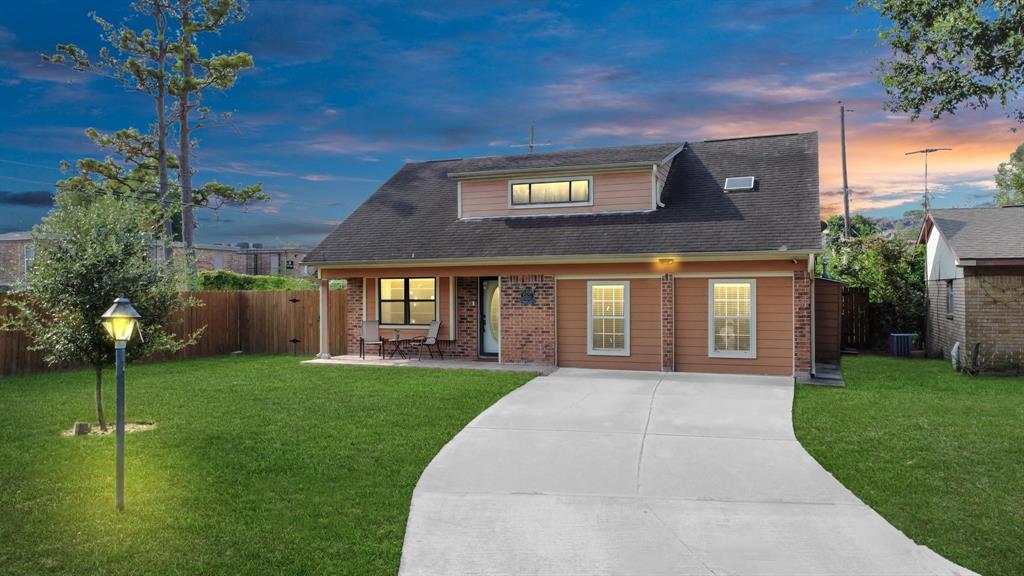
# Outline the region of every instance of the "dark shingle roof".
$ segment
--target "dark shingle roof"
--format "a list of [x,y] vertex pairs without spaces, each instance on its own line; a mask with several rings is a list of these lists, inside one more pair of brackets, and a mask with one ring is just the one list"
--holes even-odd
[[[622,162],[624,157],[640,158],[653,163],[673,150],[671,144],[530,155],[504,158],[457,160],[406,164],[306,256],[305,263],[352,263],[401,260],[462,259],[739,252],[752,251],[820,251],[817,133],[810,133],[690,143],[674,158],[663,195],[667,206],[652,212],[459,220],[457,216],[457,182],[447,175],[489,169],[504,170],[508,164],[539,168],[548,158],[553,164],[567,158],[576,166],[580,157],[605,157],[607,149],[620,151],[608,163]],[[721,186],[727,176],[757,176],[757,191],[725,193]]]
[[547,168],[561,168],[577,166],[593,166],[615,164],[643,163],[648,164],[659,163],[682,146],[683,142],[559,151],[550,153],[484,157],[461,160],[457,168],[452,170],[453,174],[496,171],[531,170]]
[[1005,258],[1018,259],[1024,258],[1024,207],[1019,206],[997,207],[950,209],[935,209],[930,211],[932,219],[959,259],[1001,259]]

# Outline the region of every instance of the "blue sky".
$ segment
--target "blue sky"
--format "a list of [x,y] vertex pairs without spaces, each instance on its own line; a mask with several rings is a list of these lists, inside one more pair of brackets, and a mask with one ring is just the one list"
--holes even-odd
[[[885,52],[876,42],[877,15],[851,10],[849,2],[798,0],[790,2],[472,2],[297,2],[252,0],[250,17],[202,46],[209,50],[246,49],[258,64],[229,93],[212,95],[205,101],[217,111],[232,111],[235,125],[200,131],[196,182],[262,183],[274,200],[258,207],[200,214],[200,242],[254,241],[269,244],[314,244],[406,161],[517,153],[533,123],[547,149],[700,139],[812,130],[820,131],[823,211],[834,211],[840,186],[837,99],[857,110],[847,120],[853,209],[875,215],[897,215],[918,205],[922,178],[920,157],[903,157],[903,152],[927,146],[951,146],[956,150],[931,162],[938,206],[973,206],[992,197],[992,173],[1021,140],[1001,111],[970,112],[931,124],[882,111],[883,94],[872,75],[876,60]],[[38,55],[65,41],[96,51],[100,32],[86,15],[90,8],[112,22],[129,15],[127,0],[116,2],[42,1],[4,4],[0,19],[0,232],[30,228],[47,210],[45,193],[60,176],[58,162],[95,154],[82,130],[147,126],[151,119],[150,101],[103,80],[42,63]]]

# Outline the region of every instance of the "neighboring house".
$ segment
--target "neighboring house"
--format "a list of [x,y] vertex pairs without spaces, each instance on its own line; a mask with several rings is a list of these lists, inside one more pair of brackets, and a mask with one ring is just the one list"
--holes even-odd
[[926,343],[928,354],[950,358],[954,343],[960,342],[960,361],[971,362],[975,345],[979,344],[979,364],[982,370],[992,372],[1024,372],[1024,206],[931,210],[925,219],[919,237],[919,243],[926,243],[927,262],[926,275],[929,303]]
[[26,273],[34,257],[34,249],[30,232],[12,232],[10,233],[0,234],[0,291],[7,290],[13,287]]
[[[285,275],[300,277],[311,276],[315,271],[301,263],[307,250],[303,248],[265,248],[260,244],[241,243],[235,246],[216,244],[196,244],[195,249],[198,271],[226,270],[244,274]],[[9,290],[25,274],[34,256],[31,231],[0,234],[0,290]],[[150,255],[154,258],[162,258],[163,250],[155,246]],[[175,250],[181,250],[181,243],[175,243]]]
[[[356,351],[363,319],[380,321],[386,336],[399,329],[404,339],[424,334],[424,326],[436,318],[454,356],[465,358],[491,357],[505,363],[540,363],[576,367],[788,375],[813,371],[812,274],[814,257],[821,249],[819,209],[817,133],[564,151],[551,153],[407,163],[307,256],[304,263],[318,267],[323,292],[329,279],[348,279],[347,349]],[[321,321],[322,356],[326,351],[327,324],[343,315],[334,310]]]

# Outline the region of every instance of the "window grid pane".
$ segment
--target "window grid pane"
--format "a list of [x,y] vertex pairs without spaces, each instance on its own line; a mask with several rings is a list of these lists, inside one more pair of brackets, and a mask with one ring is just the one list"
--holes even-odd
[[752,329],[751,313],[752,303],[750,283],[714,283],[713,288],[713,344],[715,352],[737,352],[746,353],[751,351]]
[[625,285],[594,285],[591,290],[591,345],[594,350],[625,350],[625,304],[624,299]]

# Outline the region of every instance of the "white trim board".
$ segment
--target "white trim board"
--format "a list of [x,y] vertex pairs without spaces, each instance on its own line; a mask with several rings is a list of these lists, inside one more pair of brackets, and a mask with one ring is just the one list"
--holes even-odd
[[[630,356],[630,280],[596,280],[587,282],[587,355],[594,356]],[[593,346],[593,286],[623,286],[623,314],[624,346],[622,350],[596,349]]]
[[[757,307],[756,278],[712,278],[708,280],[708,350],[708,358],[757,359],[757,345],[756,341],[757,331]],[[714,289],[716,283],[750,283],[750,352],[739,352],[727,351],[719,352],[714,349],[715,324],[714,305]]]

